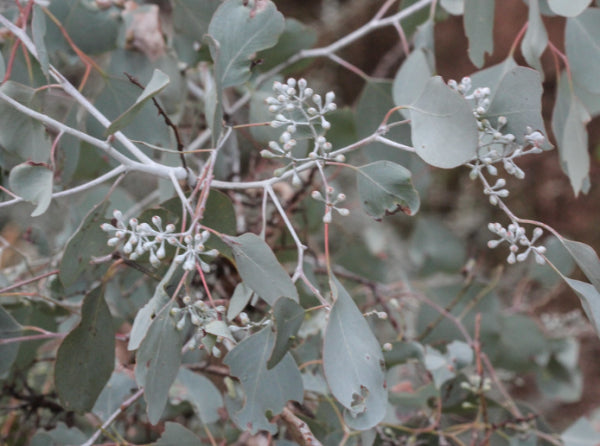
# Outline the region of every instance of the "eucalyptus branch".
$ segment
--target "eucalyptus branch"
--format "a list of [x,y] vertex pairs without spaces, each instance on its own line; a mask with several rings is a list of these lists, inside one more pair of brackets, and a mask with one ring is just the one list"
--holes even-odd
[[[368,34],[378,29],[389,26],[393,26],[408,17],[416,13],[431,4],[433,0],[421,0],[409,6],[390,16],[382,18],[380,10],[369,22],[336,41],[324,47],[302,50],[295,54],[285,61],[257,77],[254,85],[259,86],[267,80],[271,78],[286,68],[304,59],[320,57],[328,57],[343,48],[353,43]],[[249,91],[230,107],[230,113],[234,113],[246,104],[251,99],[251,93]],[[383,6],[387,9],[390,6],[386,4]]]
[[[120,165],[108,172],[94,179],[80,185],[58,192],[52,193],[52,199],[70,196],[76,194],[89,190],[103,183],[124,173],[126,173],[127,169],[124,165]],[[9,201],[0,202],[0,208],[9,206],[26,201],[22,198],[18,197]]]
[[151,160],[147,163],[142,163],[131,159],[121,153],[110,144],[109,140],[105,141],[89,135],[83,132],[68,126],[50,117],[25,106],[4,93],[0,91],[0,99],[6,102],[22,113],[41,122],[51,128],[57,131],[69,134],[100,149],[108,155],[123,165],[127,171],[137,171],[146,173],[163,178],[170,178],[173,176],[178,179],[186,179],[189,173],[182,167],[173,167],[162,165]]
[[82,446],[92,446],[94,443],[100,436],[116,419],[116,418],[141,397],[144,393],[144,389],[142,388],[122,403],[110,416],[94,433]]
[[[110,127],[111,121],[103,114],[86,98],[53,66],[49,64],[49,72],[54,79],[61,85],[62,89],[74,99],[106,128]],[[18,27],[4,16],[0,14],[0,23],[8,28],[27,48],[30,53],[39,61],[39,56],[35,45],[23,29]],[[113,133],[116,139],[124,145],[126,149],[142,163],[152,165],[156,164],[153,160],[146,155],[130,140],[120,131]]]

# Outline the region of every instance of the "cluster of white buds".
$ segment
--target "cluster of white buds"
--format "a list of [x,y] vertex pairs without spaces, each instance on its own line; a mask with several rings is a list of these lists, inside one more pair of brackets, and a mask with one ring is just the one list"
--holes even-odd
[[148,251],[149,259],[152,265],[157,267],[166,254],[165,243],[174,244],[171,239],[175,231],[175,226],[169,223],[163,230],[161,217],[157,216],[152,217],[152,222],[155,228],[144,222],[140,224],[136,218],[131,218],[127,223],[121,211],[116,210],[112,213],[116,224],[107,223],[101,224],[101,229],[109,233],[113,233],[113,237],[109,238],[107,244],[113,247],[124,241],[123,252],[133,261]]
[[[509,243],[509,247],[510,253],[507,259],[508,263],[513,264],[516,262],[524,262],[532,251],[534,253],[535,259],[538,264],[544,264],[545,260],[544,256],[546,249],[543,245],[535,246],[535,242],[542,236],[543,230],[537,226],[534,230],[531,239],[527,238],[525,229],[516,223],[510,223],[506,229],[499,223],[490,223],[487,228],[492,232],[500,236],[500,239],[488,241],[488,247],[493,249],[503,242]],[[526,250],[518,254],[522,247]]]
[[201,256],[212,258],[216,257],[219,253],[217,249],[206,250],[204,244],[210,236],[209,231],[202,231],[201,233],[197,233],[193,236],[189,234],[183,237],[184,244],[180,243],[176,238],[172,237],[168,240],[183,249],[183,253],[176,256],[175,255],[174,262],[181,263],[184,270],[191,271],[195,268],[196,262],[198,262],[202,270],[207,273],[210,272],[210,265],[203,260]]
[[169,224],[163,229],[161,217],[156,215],[151,218],[154,228],[146,222],[139,223],[136,218],[131,218],[127,223],[121,211],[116,210],[112,213],[116,223],[105,223],[101,225],[101,229],[109,233],[114,233],[108,240],[107,244],[114,247],[124,241],[123,251],[131,260],[135,260],[145,253],[149,252],[149,261],[154,267],[158,267],[166,255],[165,243],[183,249],[183,253],[178,255],[173,259],[177,263],[183,263],[183,269],[190,271],[194,269],[197,261],[204,272],[210,272],[210,267],[200,256],[214,257],[218,255],[218,250],[205,250],[204,244],[211,234],[206,231],[193,235],[185,235],[182,243],[177,239],[181,234],[175,234],[175,225]]
[[472,375],[468,377],[469,381],[465,381],[461,382],[460,387],[473,393],[479,393],[480,391],[487,392],[491,390],[491,381],[488,377],[484,377],[482,381],[481,376],[477,375]]
[[490,105],[490,98],[491,90],[487,87],[479,87],[470,92],[472,85],[470,77],[464,77],[459,84],[453,80],[448,81],[448,85],[472,103],[473,113],[477,121],[479,136],[477,155],[466,165],[471,168],[470,177],[475,180],[485,168],[490,175],[497,175],[498,171],[494,164],[501,162],[506,172],[520,179],[524,179],[525,173],[515,164],[515,159],[525,155],[541,152],[545,139],[541,132],[532,129],[528,127],[524,138],[527,144],[524,146],[518,143],[514,134],[503,131],[508,121],[505,116],[498,116],[495,127],[485,115]]
[[564,313],[545,313],[541,314],[540,319],[545,330],[548,335],[556,338],[572,336],[573,337],[580,335],[590,328],[590,325],[579,309]]
[[341,216],[346,216],[350,213],[349,209],[337,206],[337,204],[342,202],[346,200],[346,195],[340,192],[333,201],[330,197],[334,191],[333,187],[328,186],[326,197],[324,197],[319,190],[315,190],[311,193],[311,197],[316,200],[325,203],[325,213],[323,219],[323,223],[331,223],[332,219],[332,209],[337,211]]
[[503,178],[499,178],[493,186],[486,185],[484,188],[484,194],[489,195],[489,200],[492,205],[497,205],[500,198],[504,198],[509,195],[509,191],[504,188],[506,182]]
[[[292,152],[297,143],[294,135],[313,139],[315,145],[309,155],[310,159],[322,158],[327,159],[332,149],[331,143],[326,139],[325,134],[332,124],[324,117],[327,113],[336,110],[335,94],[331,91],[326,94],[324,100],[321,95],[314,93],[312,89],[308,87],[306,79],[297,79],[289,78],[286,83],[274,82],[273,89],[276,95],[266,99],[269,111],[276,114],[275,118],[270,124],[273,128],[285,127],[277,142],[272,140],[269,144],[269,149],[261,150],[261,155],[266,158],[279,158],[300,161],[307,160],[303,158],[295,158]],[[292,163],[283,170],[280,174],[291,168],[295,170],[296,164]]]
[[[206,304],[203,300],[199,299],[194,300],[190,296],[186,295],[182,299],[184,306],[180,308],[176,306],[170,310],[170,314],[177,320],[176,324],[176,328],[181,331],[185,328],[188,318],[194,329],[194,333],[187,345],[191,349],[195,349],[207,334],[203,327],[214,321],[221,319],[226,310],[225,306],[217,306],[213,308]],[[217,348],[213,348],[212,354],[220,357],[220,350]]]

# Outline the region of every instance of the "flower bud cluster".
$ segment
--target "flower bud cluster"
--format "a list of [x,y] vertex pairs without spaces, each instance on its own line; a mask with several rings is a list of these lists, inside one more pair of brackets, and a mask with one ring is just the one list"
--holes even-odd
[[515,135],[503,130],[507,125],[508,119],[504,116],[498,116],[495,127],[485,115],[490,105],[490,98],[491,90],[487,87],[480,87],[470,92],[472,84],[470,77],[464,77],[459,84],[453,80],[448,81],[448,85],[472,103],[474,117],[476,118],[479,132],[478,152],[471,162],[465,164],[472,169],[469,176],[473,179],[477,178],[484,168],[489,175],[498,175],[498,170],[494,164],[501,162],[506,172],[520,179],[525,177],[524,171],[515,163],[515,159],[528,154],[541,153],[545,138],[541,132],[528,128],[524,138],[527,146],[519,144]]
[[126,221],[121,211],[113,211],[114,223],[105,223],[101,225],[101,230],[113,234],[106,244],[114,247],[124,241],[123,251],[131,260],[135,260],[147,252],[149,253],[149,261],[154,267],[158,267],[166,255],[166,244],[183,249],[183,253],[175,256],[174,261],[183,264],[183,269],[192,271],[198,261],[203,271],[210,272],[210,267],[200,256],[214,257],[219,254],[217,250],[205,250],[204,244],[210,235],[206,230],[193,236],[188,234],[183,237],[183,244],[177,239],[181,234],[175,234],[175,225],[167,224],[163,229],[161,216],[156,215],[152,217],[152,223],[154,227],[145,222],[139,223],[135,217]]
[[167,224],[165,228],[162,227],[162,219],[158,216],[152,217],[152,223],[155,227],[154,228],[148,223],[139,223],[136,218],[131,218],[127,223],[121,211],[115,210],[113,214],[115,224],[105,223],[100,226],[102,230],[109,233],[113,233],[112,237],[108,239],[107,244],[113,247],[124,241],[123,251],[131,260],[135,260],[148,251],[149,259],[152,265],[157,267],[166,255],[165,243],[173,244],[171,239],[176,227],[172,224]]
[[468,377],[469,381],[465,381],[461,382],[460,387],[473,393],[479,393],[480,391],[487,392],[491,390],[491,380],[485,376],[482,381],[481,376],[477,375],[472,375]]
[[[195,349],[207,334],[204,327],[211,322],[217,320],[221,320],[226,311],[224,306],[211,307],[202,300],[198,299],[195,300],[187,295],[182,298],[184,307],[175,307],[170,310],[170,314],[177,321],[176,328],[181,331],[185,328],[188,318],[194,329],[194,333],[187,345],[191,349]],[[220,350],[213,348],[213,354],[220,355]]]
[[289,78],[286,83],[274,82],[273,88],[275,95],[266,99],[269,111],[275,114],[275,119],[269,124],[274,128],[284,128],[278,140],[269,142],[269,149],[261,150],[261,155],[266,158],[275,158],[292,160],[291,164],[282,169],[280,175],[290,168],[294,169],[294,181],[299,184],[296,169],[296,162],[308,160],[304,158],[296,158],[292,152],[297,143],[296,135],[302,135],[313,139],[313,148],[308,159],[328,158],[333,146],[326,138],[325,134],[332,124],[324,117],[327,113],[336,110],[335,95],[332,91],[328,92],[324,98],[320,95],[313,92],[312,88],[308,87],[306,79],[299,79]]
[[[545,246],[541,245],[535,246],[535,242],[540,238],[543,233],[542,229],[537,226],[534,230],[530,240],[526,235],[526,230],[513,221],[506,229],[499,223],[490,223],[487,228],[501,238],[488,241],[488,247],[493,249],[503,242],[509,243],[509,247],[510,253],[507,259],[508,263],[513,264],[516,262],[524,262],[532,251],[534,253],[535,259],[538,264],[544,264],[545,260],[544,255],[546,251]],[[519,253],[522,247],[526,247],[524,251]]]
[[346,200],[346,195],[342,193],[337,194],[336,198],[332,200],[331,198],[330,198],[334,191],[333,187],[328,186],[326,196],[324,197],[319,190],[315,190],[311,193],[311,197],[316,200],[325,203],[325,214],[323,218],[323,223],[331,223],[332,219],[332,209],[337,211],[341,216],[346,216],[350,213],[349,209],[337,206],[337,204],[342,202]]

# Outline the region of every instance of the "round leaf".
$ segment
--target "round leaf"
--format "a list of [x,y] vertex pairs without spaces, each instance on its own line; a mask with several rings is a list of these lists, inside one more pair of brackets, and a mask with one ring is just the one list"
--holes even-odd
[[216,64],[215,74],[221,81],[221,88],[242,84],[250,78],[251,61],[257,51],[263,50],[274,46],[283,30],[285,25],[283,17],[271,1],[226,0],[215,12],[209,26],[208,33],[214,40],[210,45],[211,55]]
[[9,178],[9,184],[12,191],[23,199],[32,203],[36,206],[31,215],[33,217],[41,215],[46,211],[50,204],[52,196],[53,180],[53,172],[47,167],[43,165],[36,165],[28,162],[16,166],[11,170]]
[[358,189],[362,205],[367,213],[379,221],[383,216],[393,214],[400,210],[408,215],[413,215],[418,211],[420,204],[419,196],[412,184],[410,171],[402,166],[388,161],[377,161],[357,169],[358,179]]
[[445,84],[441,77],[437,76],[429,79],[422,94],[414,104],[410,111],[411,120],[412,140],[417,153],[425,162],[436,167],[445,168],[454,168],[472,159],[476,153],[478,142],[478,129],[471,107],[464,98]]

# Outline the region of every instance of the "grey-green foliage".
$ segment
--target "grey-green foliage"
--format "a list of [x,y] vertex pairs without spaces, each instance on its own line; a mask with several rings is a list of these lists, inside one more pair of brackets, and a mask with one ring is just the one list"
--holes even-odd
[[366,321],[348,293],[334,276],[331,283],[332,291],[335,301],[330,313],[325,335],[323,349],[323,369],[331,392],[345,409],[344,418],[347,424],[355,429],[366,430],[378,424],[384,417],[387,405],[387,389],[385,384],[384,361],[380,346]]
[[251,288],[256,294],[273,306],[279,297],[288,297],[296,301],[298,300],[298,293],[295,286],[287,273],[280,264],[268,245],[259,237],[251,233],[247,233],[235,238],[229,238],[225,240],[232,249],[239,273],[247,287]]
[[410,109],[412,140],[417,154],[427,163],[433,166],[443,168],[451,168],[459,166],[471,159],[476,154],[478,143],[478,131],[471,107],[464,98],[445,84],[441,77],[434,77],[429,79],[421,94],[412,105]]
[[[21,335],[22,329],[19,323],[2,307],[0,307],[0,340],[6,340]],[[0,357],[2,360],[0,363],[0,377],[4,377],[9,372],[11,367],[17,356],[19,349],[19,343],[16,342],[4,345],[0,345]]]
[[[452,441],[534,445],[537,431],[550,435],[537,413],[518,433],[513,428],[515,402],[475,384],[496,369],[533,376],[542,396],[575,403],[584,391],[576,330],[600,329],[600,261],[591,246],[559,237],[535,242],[548,249],[535,252],[547,265],[510,266],[503,277],[482,266],[492,262],[481,245],[487,216],[463,191],[463,169],[442,173],[429,167],[451,169],[467,163],[488,194],[504,173],[479,157],[487,148],[486,125],[515,137],[499,157],[510,157],[518,145],[552,148],[544,123],[542,55],[561,45],[549,42],[543,15],[566,16],[566,66],[559,76],[551,124],[562,165],[576,195],[591,188],[587,124],[599,111],[600,14],[589,0],[528,0],[528,26],[519,45],[528,67],[518,66],[512,53],[496,66],[485,65],[494,48],[494,11],[506,6],[493,0],[441,0],[433,10],[427,0],[405,0],[359,31],[344,29],[346,36],[319,50],[310,49],[328,40],[310,25],[282,15],[270,0],[179,0],[120,4],[82,0],[31,4],[31,18],[21,24],[35,52],[4,30],[0,59],[0,75],[8,77],[0,88],[0,161],[2,187],[27,203],[1,211],[0,379],[4,390],[0,403],[14,405],[26,384],[33,400],[50,401],[57,393],[56,418],[69,420],[68,410],[77,412],[72,429],[63,424],[25,434],[37,446],[111,440],[162,445],[242,442],[264,430],[284,445],[312,435],[323,444],[439,443]],[[374,79],[347,64],[342,48],[384,24],[401,23],[400,44],[409,49],[393,79]],[[447,14],[462,15],[469,57],[479,69],[458,85],[436,75],[436,29]],[[154,231],[134,257],[120,237],[109,246],[102,228],[114,207]],[[586,317],[535,318],[531,306],[549,295],[561,279],[579,296]],[[323,56],[366,78],[351,85],[358,98],[354,107],[312,62]],[[296,181],[290,186],[279,159],[260,159],[261,149],[279,143],[294,148],[284,154]],[[178,257],[197,241],[196,254],[216,251],[200,269],[182,270]],[[561,435],[566,445],[584,444],[596,434],[582,419]],[[301,75],[311,87],[303,109],[290,110],[286,97],[298,95]],[[454,186],[441,197],[452,202],[439,204],[429,185],[439,175]],[[121,162],[125,176],[89,185]],[[498,208],[516,225],[509,196]],[[16,410],[14,430],[27,425],[26,413]],[[179,131],[179,141],[158,111],[153,99]],[[26,11],[12,6],[3,15],[8,22]],[[480,422],[483,398],[493,433]],[[166,246],[159,259],[151,259],[148,250],[162,244]],[[23,225],[21,240],[10,233],[14,220]],[[489,89],[488,102],[477,104],[475,93]],[[308,125],[297,133],[294,119],[302,114]],[[276,98],[268,103],[274,79],[281,82]],[[443,206],[450,224],[429,209]],[[315,108],[336,99],[326,116]],[[165,422],[163,432],[138,426]],[[524,235],[510,244],[518,250],[529,240]],[[290,111],[291,121],[282,121],[276,114]],[[72,81],[71,91],[52,84]],[[349,209],[333,214],[339,200]],[[519,279],[528,292],[512,286]],[[143,88],[124,77],[128,72]]]
[[[56,356],[55,377],[56,388],[65,406],[71,410],[82,412],[90,411],[102,389],[109,379],[114,368],[115,342],[113,320],[103,295],[103,290],[101,286],[89,292],[84,299],[81,312],[81,323],[67,335],[61,344]],[[80,389],[87,389],[83,393]]]
[[289,400],[301,402],[303,398],[303,388],[300,373],[290,353],[286,354],[278,364],[268,370],[267,363],[275,343],[275,335],[269,326],[250,336],[236,346],[225,358],[225,362],[230,368],[232,375],[238,377],[242,385],[244,393],[244,405],[239,411],[230,414],[238,426],[249,429],[253,434],[263,429],[272,433],[277,431],[277,427],[267,421],[265,414],[268,410],[273,414],[279,414]]
[[168,398],[169,390],[178,372],[181,361],[181,351],[182,345],[181,334],[176,325],[176,321],[170,313],[173,303],[164,307],[153,320],[144,339],[139,346],[135,371],[136,380],[139,386],[145,388],[144,397],[146,401],[148,418],[152,424],[157,424],[163,412]]

